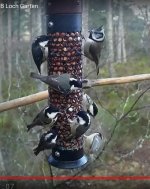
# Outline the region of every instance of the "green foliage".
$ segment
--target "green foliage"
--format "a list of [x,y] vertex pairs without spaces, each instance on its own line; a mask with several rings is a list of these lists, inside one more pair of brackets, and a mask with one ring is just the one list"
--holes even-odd
[[[143,108],[150,104],[149,92],[145,93],[139,100],[133,108],[133,105],[141,93],[142,91],[146,90],[149,86],[149,81],[144,81],[142,82],[114,86],[110,86],[98,87],[96,89],[99,99],[98,103],[100,100],[99,117],[97,118],[101,123],[102,128],[106,136],[107,140],[111,139],[102,156],[101,155],[101,159],[106,162],[115,162],[117,158],[124,154],[130,154],[131,151],[137,148],[140,143],[139,141],[143,138],[149,140],[149,124],[149,108]],[[149,73],[150,69],[149,64],[149,57],[145,56],[141,53],[129,59],[127,63],[114,64],[114,68],[116,72],[117,76],[123,76],[132,75],[136,74]],[[106,67],[101,70],[103,77],[108,76],[108,72]],[[125,114],[128,114],[124,118],[120,120]],[[115,127],[115,133],[111,136],[114,129]],[[120,161],[124,164],[126,162]],[[119,170],[118,166],[116,169]]]
[[148,73],[150,72],[150,68],[149,64],[150,66],[149,57],[147,56],[145,56],[140,53],[139,54],[130,58],[127,63],[123,65],[124,64],[119,64],[115,65],[115,69],[116,69],[117,76],[123,76],[132,75],[141,74]]

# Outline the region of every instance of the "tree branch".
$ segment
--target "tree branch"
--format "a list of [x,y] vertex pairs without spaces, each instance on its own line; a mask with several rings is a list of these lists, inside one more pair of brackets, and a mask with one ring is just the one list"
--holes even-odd
[[[140,74],[142,75],[137,75],[121,77],[111,78],[102,79],[92,80],[88,80],[86,84],[84,84],[83,88],[85,89],[98,86],[110,85],[121,84],[134,82],[146,80],[150,80],[150,74]],[[48,98],[48,90],[41,92],[24,97],[23,97],[6,102],[1,103],[0,106],[0,112],[6,111],[12,109],[27,105],[40,101],[41,101]]]
[[120,118],[118,119],[113,127],[113,129],[111,133],[109,138],[105,144],[103,149],[100,153],[96,158],[97,160],[102,153],[103,153],[110,142],[112,138],[114,135],[115,131],[118,126],[119,123],[126,117],[127,117],[128,114],[132,111],[134,111],[134,108],[135,106],[144,94],[149,90],[150,90],[150,88],[149,86],[146,90],[142,91],[140,95],[138,97],[134,102],[130,108],[129,111],[128,111],[120,116]]

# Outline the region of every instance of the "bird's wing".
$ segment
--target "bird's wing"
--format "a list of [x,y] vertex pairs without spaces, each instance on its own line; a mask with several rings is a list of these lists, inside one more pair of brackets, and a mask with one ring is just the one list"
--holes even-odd
[[89,39],[85,42],[84,47],[84,56],[88,58],[93,61],[93,59],[89,51],[91,44],[93,41],[90,39]]
[[54,77],[50,78],[51,82],[50,80],[50,87],[57,91],[61,93],[64,93],[64,89],[63,89],[59,80],[58,81],[58,77],[52,78]]
[[55,80],[56,83],[57,81],[57,85],[58,91],[60,91],[65,94],[68,94],[70,90],[70,84],[69,83],[70,79],[69,81],[70,77],[70,74],[61,74],[63,75],[59,75],[57,78],[53,79]]
[[96,48],[95,44],[91,44],[89,48],[89,51],[93,58],[93,60],[97,66],[99,62],[99,55],[100,57],[98,50],[100,49]]
[[91,149],[93,152],[97,152],[100,148],[102,144],[101,138],[97,135],[93,138],[93,141],[91,145]]
[[[37,43],[37,46],[34,42],[32,45],[32,53],[34,61],[37,60],[39,61],[41,59],[39,57],[43,55],[43,54],[39,45]],[[37,55],[38,55],[38,56],[37,57]]]
[[40,65],[42,64],[43,54],[39,45],[34,46],[36,45],[34,44],[32,44],[32,53],[33,59],[40,73]]

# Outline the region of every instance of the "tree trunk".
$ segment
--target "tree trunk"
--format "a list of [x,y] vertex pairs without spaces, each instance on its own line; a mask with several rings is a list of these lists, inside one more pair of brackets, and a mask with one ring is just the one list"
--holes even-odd
[[[31,47],[33,36],[33,13],[31,8],[30,10],[30,21],[29,25],[30,35],[30,42],[29,47]],[[31,2],[32,4],[32,1]]]
[[123,13],[123,4],[124,0],[120,0],[119,3],[119,26],[120,40],[121,48],[120,48],[122,53],[121,56],[119,63],[120,62],[126,62],[126,52],[125,41],[124,28]]
[[12,46],[12,11],[11,9],[7,9],[8,19],[8,23],[7,21],[8,26],[7,31],[8,31],[7,42],[7,56],[8,72],[8,86],[9,84],[8,91],[8,100],[10,97],[10,93],[12,81],[12,48],[11,50]]
[[1,33],[0,38],[0,69],[1,67],[0,72],[0,102],[3,101],[2,92],[2,83],[4,72],[4,59],[3,55],[4,49],[3,36],[4,38],[3,33],[3,26],[2,28],[3,24],[3,11],[1,11],[0,14],[0,35]]
[[122,48],[122,34],[121,30],[122,32],[121,26],[122,28],[122,10],[121,1],[123,0],[119,1],[118,0],[119,6],[119,15],[118,19],[119,17],[118,22],[118,29],[116,33],[116,37],[117,41],[116,39],[117,43],[116,45],[117,47],[117,54],[116,61],[117,63],[121,63],[122,59],[122,53],[121,55],[122,50],[121,46]]
[[[83,41],[83,47],[84,45],[84,41],[88,38],[89,34],[88,29],[89,31],[89,24],[88,26],[89,18],[88,20],[89,16],[89,0],[83,0],[83,7],[82,22],[82,33],[85,39]],[[89,64],[90,60],[84,56],[83,57],[83,63],[84,67],[83,71],[84,73],[88,73],[90,69],[90,68],[89,66],[93,64]]]
[[[46,22],[42,19],[44,19],[44,15],[45,13],[43,7],[42,9],[43,5],[43,0],[39,0],[38,4],[39,6],[37,13],[38,15],[37,14],[38,21],[36,22],[41,23],[38,25],[39,31],[40,36],[41,34],[46,34]],[[47,72],[47,61],[45,61],[44,64],[41,65],[41,73],[45,75]],[[46,85],[41,85],[41,89],[44,89],[44,86]]]
[[113,26],[112,11],[112,0],[108,0],[107,3],[107,11],[108,9],[107,13],[108,11],[107,20],[107,36],[108,52],[108,56],[107,63],[108,61],[108,66],[110,77],[114,76],[115,72],[112,63],[113,65],[114,59],[114,51],[113,36]]
[[124,28],[123,13],[123,0],[120,0],[119,3],[119,19],[118,26],[118,30],[117,37],[118,35],[117,46],[117,55],[116,62],[119,63],[128,61],[126,59],[126,54],[125,39]]
[[85,39],[87,39],[89,34],[88,29],[89,29],[88,26],[89,18],[88,20],[89,14],[89,0],[83,0],[83,7],[82,22],[82,32]]
[[[38,3],[38,7],[39,7],[37,11],[36,10],[37,18],[37,29],[38,35],[41,35],[42,33],[42,7],[41,9],[42,5],[42,4],[41,0],[39,0]],[[36,2],[37,2],[37,1],[36,0]]]
[[[16,45],[17,43],[16,50],[16,67],[17,71],[22,79],[23,75],[20,63],[20,19],[21,15],[20,6],[17,11],[18,11],[18,16],[17,23],[18,21],[17,26],[17,40]],[[18,4],[21,4],[21,0],[18,0]]]
[[[122,36],[123,34],[122,43],[122,49],[123,57],[123,61],[124,63],[127,62],[126,48],[125,41],[124,29],[123,30]],[[124,28],[124,25],[123,27]]]

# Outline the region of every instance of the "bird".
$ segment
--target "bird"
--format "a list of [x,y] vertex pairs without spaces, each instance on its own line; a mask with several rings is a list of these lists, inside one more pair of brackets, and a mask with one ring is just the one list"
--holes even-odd
[[89,97],[91,96],[89,96],[85,93],[83,93],[82,103],[84,108],[88,110],[86,111],[93,117],[95,117],[97,115],[98,111],[98,107],[96,103]]
[[97,75],[99,74],[99,66],[101,53],[102,47],[103,42],[105,38],[105,35],[103,26],[97,29],[92,29],[90,32],[88,39],[85,41],[84,46],[84,56],[93,61],[94,61],[96,65]]
[[57,130],[52,128],[51,130],[45,133],[43,133],[40,139],[39,143],[37,147],[33,149],[35,155],[37,156],[40,152],[45,150],[47,149],[51,149],[55,147],[56,146],[57,134]]
[[68,118],[68,121],[70,125],[71,133],[68,137],[68,141],[69,140],[73,138],[77,138],[81,136],[89,129],[91,122],[90,115],[86,112],[82,110],[80,111],[79,111],[73,119]]
[[54,75],[46,76],[40,75],[36,73],[31,72],[30,77],[41,80],[43,82],[49,85],[49,87],[65,95],[68,95],[71,91],[79,89],[83,88],[82,87],[82,81],[78,80],[73,77],[70,76],[70,74],[66,73],[59,75]]
[[83,138],[84,144],[83,142],[84,149],[86,154],[94,154],[101,151],[103,148],[104,142],[104,138],[102,134],[103,133],[97,132],[95,133],[88,135],[90,136],[84,135],[83,134]]
[[42,36],[38,36],[34,41],[32,44],[32,53],[33,59],[37,67],[40,74],[41,74],[41,67],[42,63],[46,61],[48,56],[48,43],[50,39],[50,36],[46,35],[40,35]]
[[46,106],[48,107],[42,109],[36,116],[33,120],[31,124],[27,125],[27,131],[28,131],[32,128],[36,126],[44,126],[49,124],[49,127],[52,127],[57,120],[58,119],[58,115],[63,113],[59,112],[59,109],[56,107],[52,105],[49,106]]

